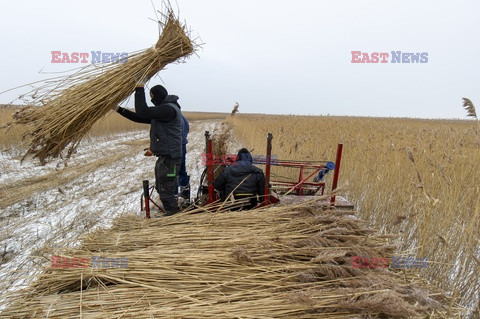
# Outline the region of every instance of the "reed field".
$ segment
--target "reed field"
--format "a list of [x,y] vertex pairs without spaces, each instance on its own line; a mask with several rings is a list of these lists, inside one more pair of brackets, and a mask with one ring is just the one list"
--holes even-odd
[[[281,159],[314,160],[335,160],[337,143],[344,143],[344,148],[339,183],[348,199],[354,203],[360,217],[368,222],[370,226],[398,236],[397,243],[401,248],[396,252],[427,259],[429,263],[428,268],[421,270],[420,274],[459,298],[461,304],[479,308],[480,271],[480,131],[476,122],[469,120],[437,120],[313,116],[237,115],[228,118],[227,123],[232,126],[235,137],[256,154],[265,154],[267,131],[273,134],[273,153]],[[289,172],[281,171],[281,175],[284,179]],[[289,176],[298,180],[296,171]],[[331,183],[331,175],[326,182]]]

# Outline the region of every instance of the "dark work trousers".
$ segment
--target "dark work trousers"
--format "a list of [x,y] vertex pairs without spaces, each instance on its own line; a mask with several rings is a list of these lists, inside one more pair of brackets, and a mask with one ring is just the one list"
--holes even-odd
[[[187,173],[186,168],[186,144],[182,144],[182,152],[183,156],[182,157],[181,166],[179,171],[178,182],[178,186],[185,188],[190,185],[189,184],[190,177]],[[183,190],[184,193],[179,195],[186,198],[190,198],[190,191],[188,187],[188,190]],[[175,194],[178,194],[178,187],[175,188],[176,192]]]
[[181,163],[181,158],[174,159],[168,156],[158,156],[155,167],[156,188],[162,202],[164,208],[167,214],[170,215],[179,212],[178,204],[175,197],[175,192],[177,177],[180,169]]

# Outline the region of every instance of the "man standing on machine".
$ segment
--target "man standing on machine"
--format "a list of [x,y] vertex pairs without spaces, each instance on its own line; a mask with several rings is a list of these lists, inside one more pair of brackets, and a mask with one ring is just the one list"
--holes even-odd
[[150,124],[150,150],[157,158],[155,169],[155,184],[167,216],[177,213],[179,210],[177,201],[175,197],[177,177],[181,166],[182,158],[182,116],[178,102],[178,97],[174,95],[169,95],[166,89],[162,85],[157,85],[151,88],[150,93],[151,100],[154,106],[149,108],[146,103],[144,85],[143,81],[137,81],[137,85],[135,91],[135,113],[119,106],[117,112],[123,116],[135,122]]

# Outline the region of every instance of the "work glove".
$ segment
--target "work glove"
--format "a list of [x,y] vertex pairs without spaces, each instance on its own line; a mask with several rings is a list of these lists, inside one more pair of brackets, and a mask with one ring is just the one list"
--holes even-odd
[[153,156],[153,154],[150,148],[150,147],[146,148],[143,150],[145,151],[144,156]]

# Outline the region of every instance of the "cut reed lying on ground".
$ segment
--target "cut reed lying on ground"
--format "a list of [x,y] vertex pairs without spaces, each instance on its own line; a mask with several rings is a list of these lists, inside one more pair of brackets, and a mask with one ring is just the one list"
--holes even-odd
[[[267,132],[273,132],[273,153],[283,159],[312,160],[335,160],[336,143],[345,143],[339,184],[348,186],[347,198],[359,209],[359,215],[373,226],[390,233],[399,234],[398,244],[402,251],[409,251],[411,255],[430,260],[428,268],[421,271],[421,275],[437,283],[452,294],[457,290],[462,303],[471,307],[478,307],[480,286],[480,198],[480,131],[475,121],[459,120],[432,120],[314,116],[237,115],[228,119],[235,135],[246,147],[255,149],[255,153],[261,154],[265,153]],[[298,171],[289,177],[298,179]],[[282,171],[280,175],[286,175],[290,172]],[[327,177],[327,182],[331,184],[331,177]]]
[[245,212],[224,212],[208,213],[201,208],[169,217],[147,220],[139,217],[125,216],[117,219],[110,230],[99,230],[87,236],[80,248],[60,252],[45,251],[46,259],[55,254],[71,258],[127,258],[127,268],[93,269],[90,261],[88,268],[58,269],[49,268],[24,292],[10,296],[14,300],[1,315],[11,318],[47,317],[152,318],[356,318],[360,315],[370,318],[405,318],[425,316],[432,318],[458,318],[462,310],[438,290],[426,284],[412,272],[394,272],[387,268],[361,269],[351,267],[351,256],[361,255],[390,256],[394,248],[389,242],[391,236],[381,235],[365,227],[363,222],[345,211],[315,209],[315,202],[305,202],[298,205],[266,208]]
[[54,90],[49,86],[46,92],[33,92],[34,103],[46,104],[41,107],[26,108],[15,115],[16,123],[32,125],[27,134],[31,139],[31,143],[27,153],[39,158],[42,163],[50,158],[59,156],[64,149],[68,147],[67,157],[72,153],[80,141],[96,122],[131,95],[135,88],[135,78],[139,77],[148,80],[169,64],[183,57],[187,57],[194,52],[194,45],[186,33],[186,28],[174,17],[173,12],[169,11],[161,34],[154,48],[129,56],[127,61],[123,63],[113,63],[104,67],[95,67],[83,69],[77,73],[53,82]]

